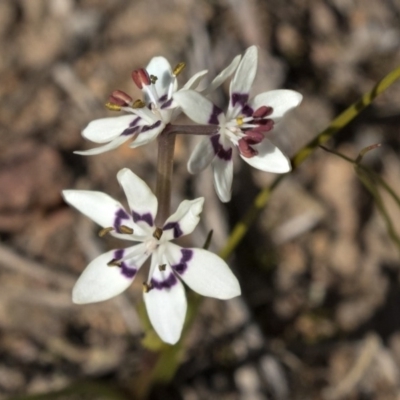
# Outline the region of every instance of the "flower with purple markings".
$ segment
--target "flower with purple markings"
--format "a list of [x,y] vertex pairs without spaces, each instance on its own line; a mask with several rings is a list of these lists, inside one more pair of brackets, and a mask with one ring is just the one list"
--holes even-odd
[[291,170],[290,160],[268,139],[268,133],[272,131],[275,123],[281,119],[286,112],[299,105],[302,99],[302,95],[294,91],[288,90],[275,90],[259,94],[249,100],[249,93],[256,74],[258,53],[256,47],[252,46],[245,53],[230,84],[230,99],[228,109],[225,113],[202,95],[192,90],[182,90],[174,94],[173,98],[187,116],[199,124],[215,125],[215,133],[205,138],[197,145],[188,162],[188,168],[190,173],[198,173],[211,164],[213,168],[214,184],[217,193],[221,201],[226,202],[230,200],[233,175],[232,148],[237,148],[242,159],[252,166],[263,171],[278,173],[285,173]]
[[209,251],[199,248],[183,248],[170,241],[192,232],[198,224],[203,205],[204,199],[184,200],[175,212],[159,227],[155,225],[158,201],[145,182],[128,169],[122,169],[116,177],[125,192],[129,206],[129,212],[117,201],[102,192],[77,190],[63,190],[64,199],[103,228],[99,235],[107,233],[122,239],[139,243],[123,249],[115,249],[102,254],[91,262],[84,271],[73,288],[73,301],[78,304],[98,302],[112,298],[127,289],[146,260],[151,256],[150,268],[148,278],[144,285],[144,300],[150,320],[155,330],[166,343],[174,344],[179,340],[185,317],[187,306],[184,288],[181,280],[194,290],[202,295],[222,299],[229,299],[240,295],[240,285],[226,263],[219,257]]
[[[104,145],[85,151],[75,151],[76,154],[85,155],[93,155],[102,153],[116,148],[128,140],[132,140],[130,147],[135,148],[151,142],[180,114],[181,110],[173,100],[173,94],[179,91],[177,87],[177,77],[184,67],[184,63],[178,64],[173,70],[167,60],[163,57],[154,57],[146,68],[133,71],[132,78],[137,87],[143,91],[145,101],[139,100],[134,101],[131,97],[123,91],[117,90],[112,93],[106,106],[111,110],[128,112],[128,115],[94,120],[82,131],[82,136],[90,141]],[[228,67],[221,72],[202,93],[206,95],[221,85],[235,70],[241,57],[237,55]],[[195,90],[208,71],[204,70],[194,75],[180,90]]]

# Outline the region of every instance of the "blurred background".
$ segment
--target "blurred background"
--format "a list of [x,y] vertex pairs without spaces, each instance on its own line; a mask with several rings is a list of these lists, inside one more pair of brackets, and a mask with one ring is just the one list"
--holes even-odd
[[[111,91],[117,88],[141,97],[130,78],[131,70],[145,66],[153,56],[163,55],[174,65],[183,60],[188,66],[180,78],[181,86],[193,73],[207,68],[209,81],[237,55],[253,44],[259,45],[259,67],[255,85],[256,93],[277,88],[295,89],[304,95],[304,102],[275,129],[275,140],[286,153],[293,155],[342,111],[400,63],[400,0],[169,0],[1,0],[0,5],[0,349],[0,398],[62,389],[77,381],[91,381],[128,388],[149,360],[141,344],[143,333],[136,311],[141,303],[141,277],[126,293],[111,301],[82,307],[71,304],[71,287],[90,259],[116,245],[110,238],[97,238],[98,227],[62,202],[60,191],[67,188],[100,190],[124,201],[115,177],[119,169],[127,166],[150,184],[154,184],[156,143],[132,151],[127,145],[110,152],[87,158],[73,154],[73,150],[93,148],[79,133],[94,118],[116,116],[103,107]],[[155,399],[252,399],[400,399],[400,313],[399,254],[371,197],[359,181],[350,162],[319,149],[296,172],[286,178],[229,262],[241,283],[244,296],[227,302],[206,299],[185,345],[187,351],[174,381],[150,395]],[[210,229],[214,229],[212,248],[216,252],[224,246],[230,230],[244,213],[259,190],[271,183],[274,177],[237,162],[231,203],[224,205],[215,198],[210,169],[193,178],[186,170],[188,155],[198,138],[181,138],[177,141],[173,207],[184,198],[207,197],[202,223],[187,243],[201,247]],[[382,147],[368,154],[363,162],[381,175],[400,195],[400,84],[396,84],[330,142],[329,146],[354,159],[364,146],[382,142]],[[395,230],[399,228],[400,210],[389,197],[381,194]],[[227,103],[228,81],[213,98],[223,108]],[[72,394],[62,399],[102,399],[106,396]]]

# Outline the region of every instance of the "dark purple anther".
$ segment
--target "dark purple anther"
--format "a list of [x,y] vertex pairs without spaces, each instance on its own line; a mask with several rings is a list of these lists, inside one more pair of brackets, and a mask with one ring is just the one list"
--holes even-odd
[[183,232],[180,227],[178,222],[168,222],[163,228],[164,231],[168,230],[173,229],[174,238],[176,239],[177,238],[183,235]]
[[172,266],[173,269],[180,274],[184,273],[188,267],[188,262],[192,259],[193,255],[193,251],[190,249],[181,249],[181,258],[178,264]]
[[149,86],[151,84],[151,80],[149,75],[147,71],[143,68],[136,70],[133,71],[131,75],[134,82],[139,89],[142,89],[144,85],[145,86]]

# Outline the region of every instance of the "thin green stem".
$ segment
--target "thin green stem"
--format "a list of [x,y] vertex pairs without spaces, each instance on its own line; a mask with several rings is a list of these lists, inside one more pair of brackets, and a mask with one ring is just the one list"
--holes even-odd
[[371,180],[371,178],[366,171],[361,168],[357,166],[355,169],[358,177],[364,186],[370,193],[374,199],[375,203],[385,222],[389,236],[397,247],[400,253],[400,238],[397,233],[394,227],[388,212],[387,211],[383,201],[377,189],[375,184]]

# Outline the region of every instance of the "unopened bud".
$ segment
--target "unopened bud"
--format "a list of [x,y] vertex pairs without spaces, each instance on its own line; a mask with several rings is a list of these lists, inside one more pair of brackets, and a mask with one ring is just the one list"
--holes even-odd
[[132,72],[132,78],[134,82],[139,89],[142,89],[144,85],[145,86],[149,86],[151,83],[151,79],[147,71],[143,68],[139,69]]

